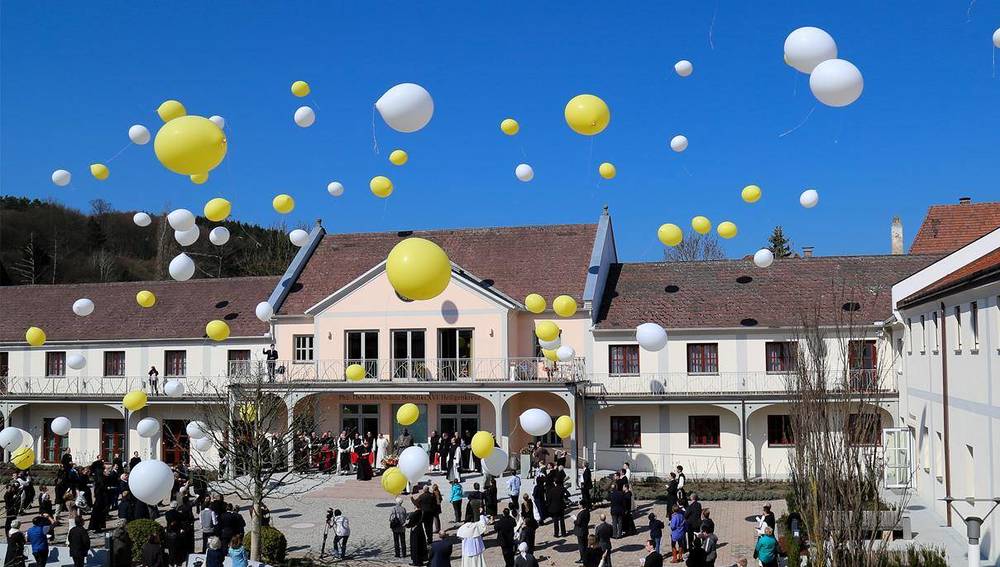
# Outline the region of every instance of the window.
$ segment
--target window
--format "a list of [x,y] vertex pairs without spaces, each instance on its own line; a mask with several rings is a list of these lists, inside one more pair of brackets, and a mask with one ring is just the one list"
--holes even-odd
[[953,308],[955,323],[955,331],[956,343],[954,349],[959,352],[962,348],[962,333],[961,314],[961,310],[960,306],[956,306]]
[[314,339],[313,335],[293,335],[293,362],[309,362],[313,361],[313,356],[314,352],[313,347],[314,343]]
[[700,447],[703,448],[720,447],[720,416],[689,416],[689,447],[694,448]]
[[935,310],[932,315],[931,343],[933,352],[937,352],[939,348],[938,344],[939,340],[939,335],[938,312]]
[[632,447],[641,447],[641,422],[639,416],[610,416],[610,446],[627,448]]
[[184,376],[186,375],[186,351],[164,351],[164,368],[165,376],[171,377]]
[[346,331],[346,357],[345,365],[360,364],[366,369],[365,378],[375,378],[378,374],[378,357],[379,353],[378,342],[378,331]]
[[921,354],[926,353],[926,345],[927,341],[926,332],[926,319],[924,315],[921,315],[920,320],[921,342],[920,350]]
[[190,441],[186,428],[189,422],[187,420],[171,419],[162,420],[161,459],[166,465],[187,465],[189,460],[190,448]]
[[[379,431],[379,404],[345,404],[341,406],[342,431],[348,431],[350,436],[357,430],[363,437],[370,431],[374,437]],[[426,415],[426,412],[420,415]]]
[[50,377],[65,376],[66,372],[66,352],[46,352],[46,376]]
[[789,415],[769,415],[767,418],[767,425],[768,445],[774,447],[786,447],[795,445],[791,425],[791,420]]
[[613,375],[636,375],[640,373],[639,350],[639,345],[609,345],[609,373]]
[[913,349],[913,327],[912,318],[907,318],[907,352],[912,355]]
[[125,376],[125,351],[104,351],[104,377]]
[[9,375],[9,356],[8,352],[0,352],[0,393],[7,394],[8,388],[7,379]]
[[42,462],[49,463],[59,463],[65,445],[67,445],[68,438],[53,433],[51,429],[51,425],[54,418],[44,418],[43,423],[42,458]]
[[101,419],[101,456],[104,461],[108,463],[112,462],[115,455],[122,455],[124,450],[125,430],[124,419]]
[[765,344],[766,366],[766,371],[776,373],[789,372],[793,372],[797,370],[797,343],[793,342],[769,342]]
[[846,434],[850,445],[871,446],[876,446],[881,444],[881,423],[878,415],[874,414],[850,414],[848,417]]
[[475,404],[443,404],[439,406],[439,429],[441,433],[447,433],[450,435],[457,433],[479,431],[479,405]]
[[250,364],[251,355],[250,350],[239,349],[237,350],[227,350],[227,368],[228,376],[243,376],[248,375],[251,369],[251,362]]
[[425,330],[391,330],[392,342],[391,346],[392,352],[393,378],[426,378],[425,365]]
[[973,346],[972,344],[972,349],[979,350],[979,328],[978,305],[976,301],[970,303],[970,321]]
[[719,370],[718,367],[718,347],[717,343],[693,343],[687,345],[687,372],[690,374],[717,374]]
[[471,373],[471,365],[473,333],[472,329],[448,329],[438,329],[439,380],[454,380],[460,377],[469,377]]
[[849,385],[851,389],[868,391],[877,389],[878,383],[876,340],[851,340],[848,344]]

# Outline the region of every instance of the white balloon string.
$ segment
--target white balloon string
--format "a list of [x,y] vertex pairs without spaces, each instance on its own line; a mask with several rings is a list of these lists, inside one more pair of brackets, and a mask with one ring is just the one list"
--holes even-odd
[[127,144],[122,148],[112,157],[106,160],[107,164],[113,161],[129,148],[132,144],[131,142]]
[[781,138],[786,136],[794,132],[806,124],[814,111],[815,111],[816,107],[815,104],[810,110],[804,119],[797,125],[793,128],[785,132],[781,133],[778,137]]
[[708,31],[708,41],[711,49],[714,50],[713,34],[718,8],[718,1],[715,6],[710,24]]
[[375,154],[379,154],[379,150],[377,142],[376,133],[376,108],[373,104],[372,111],[372,129],[373,151]]
[[992,49],[992,78],[996,79],[996,56],[997,48]]
[[976,0],[971,0],[967,10],[967,22],[965,23],[970,23],[972,18],[971,19],[971,14],[974,6],[976,2]]

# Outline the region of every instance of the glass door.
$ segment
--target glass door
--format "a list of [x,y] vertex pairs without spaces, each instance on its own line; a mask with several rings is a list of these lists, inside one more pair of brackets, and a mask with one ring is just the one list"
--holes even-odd
[[393,378],[402,379],[425,379],[425,330],[392,330],[392,356]]
[[910,452],[910,431],[906,428],[888,428],[883,431],[883,448],[885,484],[886,488],[909,488],[911,473]]
[[479,411],[479,406],[476,404],[443,404],[439,406],[439,419],[440,423],[439,431],[442,433],[447,433],[451,436],[456,433],[461,434],[468,433],[471,435],[479,431],[479,424],[480,420]]
[[345,367],[354,364],[361,364],[365,369],[367,378],[378,378],[378,331],[346,331],[346,353]]
[[471,377],[472,342],[473,336],[473,329],[438,329],[438,379],[451,381]]
[[379,414],[379,404],[346,404],[341,407],[342,423],[342,430],[347,431],[350,436],[355,432],[359,432],[365,438],[370,431],[373,438],[378,436]]

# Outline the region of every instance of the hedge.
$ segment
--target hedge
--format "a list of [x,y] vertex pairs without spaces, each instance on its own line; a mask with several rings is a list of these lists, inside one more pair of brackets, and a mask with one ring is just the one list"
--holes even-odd
[[[687,482],[685,488],[687,494],[697,493],[700,501],[764,501],[785,499],[791,488],[788,482],[774,481],[759,481],[699,480]],[[659,501],[667,500],[667,484],[663,479],[656,477],[647,477],[642,479],[635,479],[631,484],[634,499],[642,501],[650,500]],[[598,503],[606,500],[613,480],[612,475],[599,479],[592,489],[592,501]]]
[[[268,565],[284,565],[286,558],[287,544],[287,540],[284,534],[279,530],[270,526],[261,526],[261,532],[260,561]],[[245,546],[248,551],[252,548],[252,534],[248,532]]]
[[153,533],[158,533],[161,544],[164,542],[165,532],[164,527],[159,524],[155,521],[150,519],[137,519],[131,521],[126,525],[126,529],[132,542],[132,555],[134,561],[141,562],[142,547],[146,544]]

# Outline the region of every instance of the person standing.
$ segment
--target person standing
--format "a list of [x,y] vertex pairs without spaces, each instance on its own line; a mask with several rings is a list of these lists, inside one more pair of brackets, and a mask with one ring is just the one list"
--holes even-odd
[[607,523],[607,519],[605,514],[601,514],[600,519],[600,523],[595,527],[594,534],[603,553],[602,557],[604,558],[605,567],[611,567],[611,557],[612,547],[613,527]]
[[208,547],[205,553],[206,557],[205,567],[223,567],[226,556],[226,550],[222,549],[221,542],[218,537],[211,536],[208,541]]
[[692,492],[690,496],[690,502],[687,507],[684,514],[687,528],[687,548],[690,549],[701,544],[698,535],[701,530],[702,504],[698,501],[698,495]]
[[425,532],[425,540],[429,542],[432,541],[433,529],[433,525],[435,514],[435,509],[437,504],[436,499],[430,490],[429,486],[425,486],[417,497],[411,497],[411,501],[414,505],[421,513],[421,519]]
[[148,378],[150,389],[150,394],[159,395],[158,381],[159,373],[155,366],[151,366],[150,370],[148,372]]
[[[485,544],[483,540],[483,535],[487,530],[486,516],[480,515],[478,521],[468,522],[459,527],[456,533],[457,536],[462,539],[462,567],[486,567],[485,556]],[[432,564],[434,560],[435,555],[433,548],[431,552]],[[450,559],[450,550],[448,555]]]
[[428,439],[428,453],[430,461],[430,471],[436,471],[440,470],[440,465],[438,453],[441,439],[436,430],[433,430]]
[[131,567],[132,559],[133,544],[123,522],[113,533],[112,542],[112,547],[110,551],[110,563],[109,567]]
[[664,522],[658,519],[654,513],[650,513],[647,517],[649,522],[649,537],[654,543],[654,548],[658,554],[660,553],[663,530],[665,526]]
[[341,510],[337,509],[334,511],[333,524],[333,528],[335,536],[333,547],[339,554],[340,559],[343,560],[347,557],[346,550],[348,539],[351,532],[348,518],[342,514]]
[[675,505],[672,512],[670,524],[672,552],[672,563],[677,563],[682,560],[685,549],[686,542],[685,541],[687,528],[684,514],[678,505]]
[[42,516],[36,516],[32,522],[32,526],[27,532],[26,539],[31,545],[31,549],[37,566],[42,566],[46,564],[49,554],[49,546],[48,535],[50,527]]
[[507,491],[510,498],[511,502],[517,505],[521,489],[521,479],[517,471],[507,480]]
[[773,534],[773,530],[770,526],[766,526],[763,533],[757,540],[754,552],[754,557],[760,561],[761,567],[777,567],[778,547],[777,541]]
[[605,556],[605,551],[601,548],[595,535],[592,534],[587,537],[586,548],[583,553],[582,563],[584,567],[599,567],[601,563],[601,559]]
[[704,533],[714,533],[715,529],[714,521],[710,517],[710,509],[704,508],[702,511],[702,516],[700,528],[700,531]]
[[10,530],[17,517],[20,505],[20,497],[18,491],[16,482],[10,482],[7,486],[4,496],[4,501],[6,513],[5,532]]
[[398,497],[395,500],[395,505],[390,513],[389,522],[389,526],[393,536],[394,553],[396,558],[403,558],[407,557],[406,545],[405,526],[408,515],[402,504],[402,498]]
[[427,553],[427,541],[422,520],[422,512],[418,509],[409,514],[405,527],[409,530],[410,546],[410,556],[412,565],[421,565],[426,561]]
[[567,536],[564,516],[565,510],[565,505],[563,495],[563,486],[552,482],[547,486],[545,499],[548,507],[548,514],[553,520],[554,537],[558,538]]
[[451,481],[450,495],[449,499],[452,505],[455,519],[453,523],[457,523],[461,521],[463,491],[460,483],[457,479]]
[[[453,546],[451,542],[446,536],[442,535],[439,539],[431,544],[428,561],[428,567],[451,567],[451,557],[453,550]],[[465,565],[463,557],[463,566]]]
[[232,567],[248,567],[249,554],[243,544],[243,538],[241,534],[232,539],[228,551],[228,556],[231,561]]
[[609,494],[609,508],[612,518],[612,524],[614,532],[615,539],[622,537],[622,529],[623,517],[625,513],[625,495],[616,485],[612,484],[612,488]]
[[[347,431],[342,431],[336,442],[338,454],[337,469],[337,474],[350,474],[351,470],[351,455],[353,451],[352,441],[348,436]],[[329,470],[328,459],[324,459],[324,464],[325,470]]]
[[646,539],[645,548],[647,554],[642,561],[642,567],[663,567],[663,556],[656,550],[652,539]]
[[492,522],[497,517],[498,511],[498,489],[495,477],[487,475],[484,485],[483,496],[485,514]]
[[404,428],[397,440],[397,448],[400,453],[409,447],[413,446],[413,438],[408,429],[409,428]]
[[74,527],[69,530],[68,537],[68,543],[71,557],[75,567],[84,567],[86,558],[90,549],[90,537],[86,529],[83,525],[83,518],[78,516],[73,519]]
[[275,343],[271,343],[268,348],[262,350],[266,360],[267,373],[269,382],[274,382],[275,380],[276,362],[278,358],[278,352],[275,347]]
[[210,507],[210,497],[206,495],[204,505],[199,515],[202,533],[203,549],[202,553],[207,553],[209,541],[215,535],[217,520],[215,512]]
[[[150,535],[148,541],[141,547],[141,560],[143,567],[167,567],[167,562],[165,554],[160,541],[160,535],[155,532]],[[246,567],[246,562],[241,566]]]
[[16,520],[11,525],[7,532],[7,547],[4,562],[4,567],[25,567],[26,564],[25,553],[26,538],[19,528],[20,523]]
[[129,467],[129,471],[132,471],[142,460],[140,456],[138,451],[134,451],[132,456],[129,461],[128,465]]
[[387,454],[388,440],[385,435],[380,433],[376,441],[376,446],[375,463],[374,468],[377,470],[384,470],[383,462]]
[[587,508],[582,508],[578,514],[574,517],[573,526],[573,531],[576,538],[581,562],[585,562],[587,545],[589,532],[590,513]]
[[675,472],[670,472],[670,478],[667,485],[666,492],[666,505],[667,517],[668,521],[673,509],[673,508],[677,503],[678,482],[677,477]]
[[441,527],[440,518],[442,511],[443,496],[437,484],[436,483],[431,485],[431,492],[434,497],[435,505],[434,509],[433,530],[436,533],[441,533]]
[[714,532],[714,523],[711,527],[710,531],[703,521],[703,530],[700,536],[703,540],[702,544],[702,548],[704,552],[704,567],[715,567],[715,562],[717,558],[718,538]]
[[514,530],[515,522],[511,515],[511,508],[505,508],[500,516],[496,521],[493,526],[496,533],[497,543],[501,550],[505,567],[513,567],[515,552],[515,543]]
[[683,466],[677,465],[676,469],[677,481],[678,481],[677,488],[677,497],[678,501],[683,501],[686,499],[685,482],[685,476],[683,470]]
[[533,556],[531,551],[523,541],[518,548],[518,553],[514,563],[515,567],[539,567],[537,560]]
[[585,462],[582,474],[581,491],[581,505],[585,508],[589,509],[591,505],[591,493],[593,485],[592,482],[592,473],[588,463]]
[[525,493],[522,498],[523,502],[521,510],[519,522],[521,526],[520,533],[520,541],[528,543],[528,549],[533,552],[535,545],[535,535],[538,525],[530,496]]
[[357,473],[356,478],[360,481],[370,481],[373,475],[371,461],[371,450],[367,441],[362,441],[358,446],[356,450],[357,460]]

